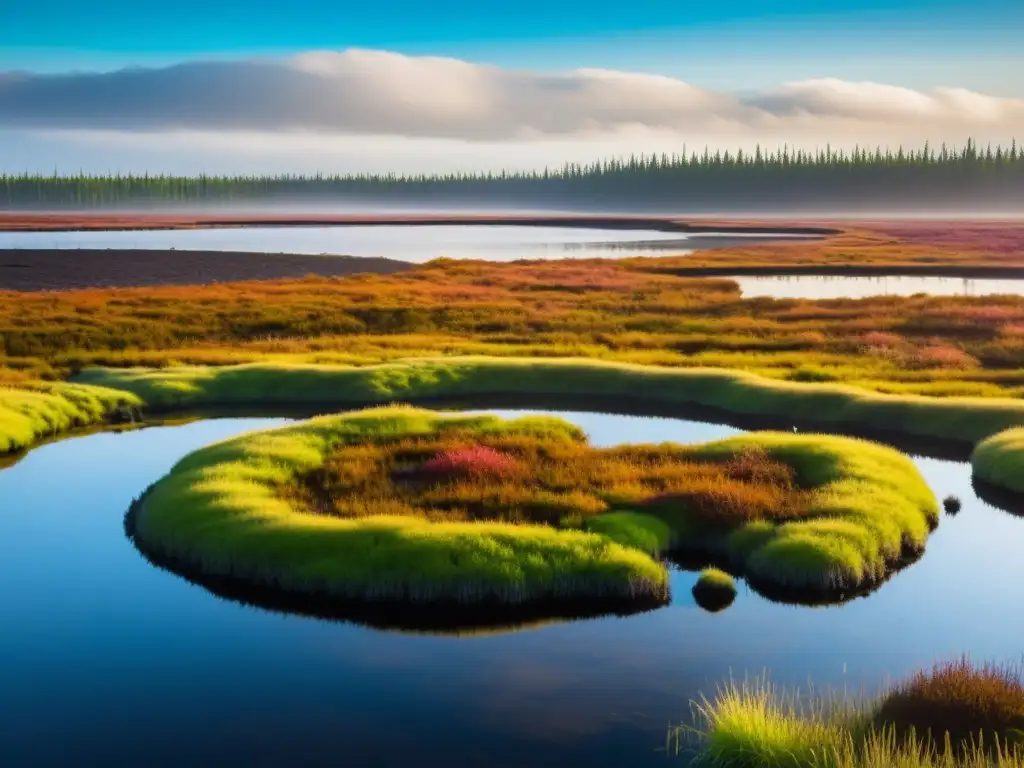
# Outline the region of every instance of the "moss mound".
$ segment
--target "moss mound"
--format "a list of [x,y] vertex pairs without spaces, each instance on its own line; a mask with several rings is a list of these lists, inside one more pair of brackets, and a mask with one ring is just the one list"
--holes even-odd
[[[505,421],[493,416],[452,416],[414,408],[390,407],[313,419],[294,426],[240,436],[188,455],[150,489],[132,513],[132,532],[140,547],[192,575],[240,579],[277,590],[345,600],[523,604],[531,601],[588,598],[666,600],[667,572],[652,556],[673,546],[726,551],[748,572],[778,587],[827,591],[870,584],[884,577],[908,541],[921,548],[938,513],[937,504],[911,462],[893,450],[859,440],[832,437],[762,433],[700,446],[644,446],[592,449],[577,428],[561,420],[532,418]],[[757,508],[747,517],[736,517],[733,497],[783,477],[782,508]],[[714,477],[728,488],[717,520],[709,497],[696,506],[680,490],[706,482]]]
[[493,600],[510,603],[557,598],[604,596],[611,598],[666,598],[666,576],[663,567],[645,554],[597,534],[542,525],[501,522],[434,521],[411,513],[317,514],[303,506],[291,495],[302,479],[319,470],[342,448],[453,430],[491,436],[545,436],[553,441],[579,439],[576,427],[552,420],[526,419],[508,422],[492,417],[453,417],[416,409],[386,408],[314,419],[295,426],[243,436],[199,450],[179,462],[166,477],[152,487],[134,513],[133,533],[140,545],[203,576],[229,575],[289,591],[356,600],[477,603]]
[[1024,494],[1024,428],[1008,430],[995,435],[979,443],[974,450],[971,457],[972,467],[975,478],[992,485],[1019,494]]
[[188,408],[250,403],[263,405],[308,403],[365,405],[403,400],[466,396],[509,395],[640,398],[654,406],[692,405],[719,409],[730,413],[792,418],[794,413],[823,426],[846,426],[971,444],[1006,429],[1024,425],[1024,401],[1007,398],[938,397],[885,394],[834,383],[780,381],[740,371],[704,368],[683,369],[566,358],[449,357],[357,367],[338,365],[297,365],[264,363],[222,367],[186,367],[155,369],[87,369],[75,380],[85,383],[102,385],[133,392],[153,408]]
[[716,612],[722,610],[732,604],[736,595],[736,589],[734,580],[728,573],[716,568],[707,568],[702,570],[692,590],[696,602],[703,608],[711,612]]
[[72,429],[98,424],[134,411],[143,404],[136,394],[103,387],[63,383],[40,383],[30,389],[0,388],[0,455],[31,447],[34,443]]

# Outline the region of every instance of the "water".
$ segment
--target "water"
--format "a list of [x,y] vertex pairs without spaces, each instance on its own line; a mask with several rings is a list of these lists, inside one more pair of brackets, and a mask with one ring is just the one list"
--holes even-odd
[[765,276],[749,277],[729,277],[738,283],[744,298],[763,297],[805,299],[863,298],[882,295],[909,296],[920,293],[935,295],[956,295],[975,296],[997,294],[1024,295],[1024,280],[1010,279],[970,279],[947,277],[909,277],[897,276],[875,277],[840,276]]
[[[100,434],[44,445],[0,473],[0,749],[0,765],[409,765],[663,765],[666,725],[686,718],[690,700],[728,677],[769,670],[777,682],[872,688],[891,677],[967,651],[978,659],[1017,660],[1024,617],[1016,608],[1024,572],[1024,520],[987,506],[972,494],[968,465],[925,458],[917,462],[939,498],[955,492],[965,504],[956,518],[944,516],[923,558],[872,595],[840,607],[810,608],[771,603],[741,586],[735,603],[721,614],[704,613],[689,594],[696,575],[677,571],[672,577],[673,604],[633,617],[564,622],[507,634],[464,638],[402,634],[272,613],[225,601],[145,562],[122,533],[122,518],[130,500],[186,453],[214,440],[283,423],[283,419],[224,419],[117,434]],[[562,415],[586,429],[594,443],[703,441],[736,433],[729,427],[666,419],[573,413]]]
[[383,226],[274,226],[176,230],[38,232],[0,232],[0,249],[130,249],[163,250],[171,249],[276,253],[350,255],[365,257],[385,257],[420,263],[442,256],[494,260],[622,257],[655,253],[689,253],[686,235],[678,233],[636,230],[607,230],[561,227],[505,226]]

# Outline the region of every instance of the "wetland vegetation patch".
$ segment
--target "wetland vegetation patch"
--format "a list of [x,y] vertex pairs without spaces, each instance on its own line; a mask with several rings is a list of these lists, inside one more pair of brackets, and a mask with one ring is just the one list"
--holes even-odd
[[998,433],[978,444],[974,450],[971,459],[974,476],[978,480],[1017,495],[1024,494],[1024,428],[1017,428]]
[[293,426],[249,434],[205,448],[183,459],[132,509],[132,534],[140,548],[172,562],[187,575],[240,578],[287,593],[317,594],[340,600],[470,604],[606,598],[665,601],[668,573],[658,556],[671,549],[691,549],[727,558],[756,584],[827,595],[877,584],[897,566],[908,550],[921,551],[938,515],[937,503],[911,462],[894,450],[860,440],[825,436],[759,433],[698,446],[656,445],[591,448],[578,428],[560,420],[535,417],[506,421],[493,416],[456,416],[401,406],[317,418]]
[[692,590],[696,602],[707,611],[714,612],[720,611],[732,604],[736,595],[736,589],[734,579],[726,572],[714,567],[710,567],[702,570]]
[[965,658],[916,673],[874,699],[781,690],[764,678],[726,683],[713,697],[696,703],[700,748],[697,765],[754,768],[1019,768],[1024,765],[1024,687],[1020,667],[988,664],[975,665]]

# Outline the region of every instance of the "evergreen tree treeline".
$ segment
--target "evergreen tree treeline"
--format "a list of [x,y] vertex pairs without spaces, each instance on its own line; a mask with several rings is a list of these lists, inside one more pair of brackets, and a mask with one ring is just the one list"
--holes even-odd
[[430,199],[508,200],[563,196],[593,202],[657,200],[666,203],[756,203],[767,195],[777,202],[830,199],[837,202],[903,195],[922,195],[926,198],[971,196],[998,199],[1007,195],[1024,202],[1024,149],[1015,141],[1008,146],[980,146],[970,140],[961,148],[925,145],[917,150],[856,148],[850,152],[827,147],[813,152],[785,147],[767,153],[759,147],[752,152],[738,151],[637,155],[538,171],[400,175],[395,174],[231,176],[108,175],[0,175],[0,207],[15,209],[57,207],[80,208],[152,203],[275,199],[284,197],[369,198],[404,197]]

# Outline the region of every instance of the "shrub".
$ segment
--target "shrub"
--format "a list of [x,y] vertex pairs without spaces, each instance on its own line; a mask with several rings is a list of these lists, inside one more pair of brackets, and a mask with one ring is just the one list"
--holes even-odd
[[877,725],[893,727],[898,735],[906,735],[912,731],[921,736],[929,736],[939,746],[948,732],[954,746],[959,748],[982,741],[989,744],[1024,744],[1024,676],[1017,666],[973,665],[967,657],[955,661],[939,664],[927,672],[919,672],[893,690],[885,697],[876,714]]
[[[696,729],[685,726],[669,730],[679,748],[681,734],[697,733],[700,747],[694,765],[720,768],[1024,768],[1024,751],[1010,739],[996,743],[992,734],[983,742],[976,737],[959,742],[955,736],[933,739],[912,728],[906,730],[875,720],[867,701],[780,690],[762,677],[740,683],[730,682],[720,687],[713,699],[703,699],[695,703]],[[973,699],[972,691],[989,701],[1004,699],[1006,669],[993,667],[974,669],[964,663],[965,669],[953,673],[952,680],[967,681],[964,688],[945,677],[936,691],[942,701],[962,695]],[[932,681],[935,675],[917,676]],[[943,667],[961,667],[962,662]]]
[[977,359],[957,348],[944,345],[933,345],[919,349],[908,363],[910,367],[964,370],[978,367],[979,363]]
[[518,463],[513,457],[489,447],[479,445],[442,451],[421,465],[420,474],[445,478],[460,477],[507,476],[513,474],[518,467]]

